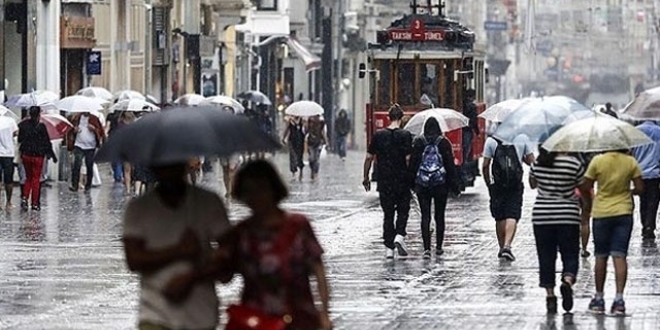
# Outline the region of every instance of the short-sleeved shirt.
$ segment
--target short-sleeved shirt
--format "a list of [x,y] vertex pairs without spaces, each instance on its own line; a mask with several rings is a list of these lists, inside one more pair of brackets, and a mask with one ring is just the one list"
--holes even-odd
[[4,128],[0,129],[0,157],[9,157],[13,158],[15,154],[14,133],[18,131],[18,126],[13,118],[2,116],[0,119]]
[[315,265],[321,262],[323,251],[307,218],[300,214],[285,214],[286,219],[280,224],[272,228],[265,229],[251,225],[256,219],[244,220],[227,234],[227,241],[222,243],[229,246],[231,258],[230,264],[233,271],[242,275],[244,284],[241,303],[271,315],[278,316],[288,314],[292,316],[293,322],[287,329],[317,329],[319,325],[319,314],[314,302],[309,280]]
[[567,224],[580,225],[581,223],[579,203],[575,190],[582,180],[585,170],[584,166],[578,158],[571,156],[557,156],[551,166],[544,166],[540,164],[538,160],[532,165],[530,175],[536,180],[538,193],[536,199],[533,209],[532,222],[536,225],[563,225]]
[[633,200],[630,186],[633,179],[638,178],[642,176],[642,172],[638,163],[632,156],[618,152],[609,152],[594,157],[591,162],[586,172],[585,177],[595,181],[597,186],[592,212],[593,218],[602,218],[623,215],[631,215],[633,211]]
[[[135,199],[129,203],[124,218],[123,237],[143,240],[147,249],[161,249],[174,246],[179,243],[187,228],[192,229],[202,245],[202,258],[211,252],[211,242],[217,240],[230,227],[223,204],[216,194],[191,186],[187,186],[185,201],[178,209],[172,209],[164,205],[157,192],[153,191]],[[140,281],[139,321],[145,321],[165,326],[174,329],[209,329],[217,327],[219,315],[218,311],[219,303],[213,281],[197,283],[184,302],[176,304],[171,303],[163,296],[162,291],[171,279],[194,268],[193,262],[179,261],[170,264],[154,272],[141,274]]]
[[406,159],[412,153],[412,136],[410,132],[402,129],[391,129],[387,128],[378,131],[374,134],[367,150],[369,154],[376,156],[376,167],[378,186],[380,192],[384,186],[394,186],[402,188],[409,188],[410,184],[410,173]]

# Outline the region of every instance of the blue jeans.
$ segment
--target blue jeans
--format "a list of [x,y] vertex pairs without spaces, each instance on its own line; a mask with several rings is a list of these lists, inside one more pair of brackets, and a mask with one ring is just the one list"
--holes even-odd
[[557,252],[559,251],[563,265],[562,276],[570,276],[574,278],[577,276],[579,261],[579,253],[580,225],[534,225],[533,228],[539,265],[539,271],[540,287],[545,288],[551,288],[555,287],[556,275],[556,266]]
[[117,182],[122,182],[123,178],[123,166],[122,162],[113,162],[112,165],[113,177],[116,183]]
[[338,136],[336,141],[337,147],[337,151],[338,155],[342,158],[345,158],[346,156],[346,151],[347,137],[345,136]]
[[633,218],[631,214],[602,218],[594,218],[593,223],[593,233],[595,252],[595,257],[626,257],[627,255],[633,224]]
[[308,158],[309,164],[312,174],[318,174],[320,167],[320,156],[322,149],[322,145],[318,145],[320,146],[308,146]]

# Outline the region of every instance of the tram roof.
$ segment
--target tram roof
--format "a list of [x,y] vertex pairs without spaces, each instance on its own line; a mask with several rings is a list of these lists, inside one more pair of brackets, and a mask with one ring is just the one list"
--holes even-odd
[[373,49],[369,52],[370,57],[374,59],[391,59],[410,60],[421,59],[425,60],[438,59],[458,59],[468,57],[472,57],[476,59],[485,59],[485,52],[478,50],[469,51],[457,50],[447,51],[449,50],[403,50],[399,51],[396,49]]

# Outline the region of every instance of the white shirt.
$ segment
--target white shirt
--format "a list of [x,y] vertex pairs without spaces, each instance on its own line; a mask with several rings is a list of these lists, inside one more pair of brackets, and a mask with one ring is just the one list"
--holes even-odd
[[[210,243],[217,240],[229,227],[225,209],[221,200],[216,194],[188,185],[185,203],[177,209],[173,210],[164,205],[157,193],[152,191],[130,202],[125,213],[123,237],[144,240],[147,249],[160,249],[173,246],[179,243],[187,227],[193,230],[202,244],[202,255],[207,254],[211,251]],[[218,324],[219,312],[218,314],[219,302],[213,282],[197,283],[184,302],[177,304],[172,304],[160,293],[172,278],[193,268],[193,263],[185,261],[177,261],[153,273],[141,274],[140,289],[139,320],[151,322],[174,329],[215,329]]]
[[14,141],[14,132],[18,131],[18,127],[16,123],[13,118],[2,116],[0,119],[0,126],[2,126],[2,129],[0,129],[0,157],[9,157],[13,158],[15,155],[15,151],[16,147]]
[[75,146],[80,148],[84,150],[96,149],[97,145],[97,141],[96,134],[90,129],[89,118],[92,115],[87,116],[81,115],[78,127],[80,129],[77,135],[76,134]]

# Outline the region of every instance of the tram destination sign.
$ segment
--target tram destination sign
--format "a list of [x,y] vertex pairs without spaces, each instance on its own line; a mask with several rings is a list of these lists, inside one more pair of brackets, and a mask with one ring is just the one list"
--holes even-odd
[[388,32],[389,39],[393,41],[440,41],[444,40],[445,34],[445,30],[427,30],[423,21],[418,19],[416,19],[411,22],[411,25],[409,29],[389,29]]
[[389,30],[389,36],[390,40],[395,41],[440,41],[444,40],[444,31],[440,30],[434,31],[413,32],[408,30]]

